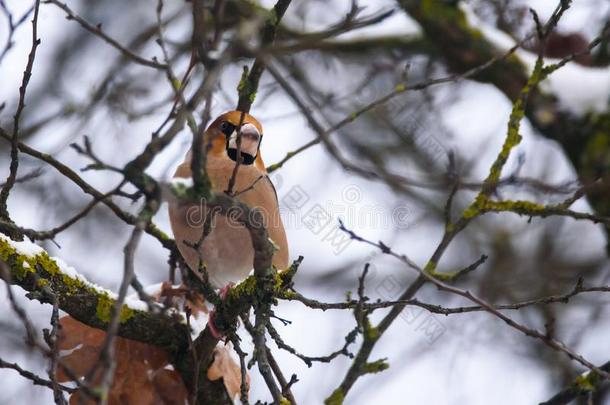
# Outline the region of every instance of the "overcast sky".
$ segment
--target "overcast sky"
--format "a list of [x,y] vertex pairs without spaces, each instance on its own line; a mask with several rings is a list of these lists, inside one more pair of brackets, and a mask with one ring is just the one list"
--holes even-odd
[[[344,277],[354,288],[357,275],[367,260],[374,264],[368,287],[371,297],[394,298],[414,274],[357,242],[336,244],[331,232],[339,217],[360,234],[375,240],[390,240],[395,248],[423,265],[437,244],[443,230],[425,225],[425,209],[390,192],[388,188],[348,174],[319,146],[315,146],[273,175],[281,205],[292,256],[303,255],[305,259],[296,286],[306,295],[329,301],[342,300],[347,292],[309,281],[349,262],[354,266]],[[519,344],[528,339],[486,314],[439,316],[411,311],[396,321],[373,352],[371,359],[388,358],[390,370],[361,378],[348,397],[348,404],[528,404],[541,401],[556,391],[527,346]],[[442,111],[440,125],[448,129],[449,136],[439,135],[437,141],[443,150],[455,150],[465,156],[478,156],[473,175],[483,177],[501,147],[511,103],[494,87],[470,81],[458,86],[451,84],[438,91],[437,97],[452,100]],[[42,130],[27,142],[38,149],[48,151],[77,170],[87,163],[66,145],[73,135],[91,134],[97,154],[109,162],[124,163],[140,151],[152,130],[164,119],[165,109],[137,122],[98,116],[81,128],[77,118],[60,121]],[[116,291],[122,275],[122,248],[128,237],[128,227],[118,224],[114,237],[98,240],[95,230],[87,232],[82,227],[57,237],[61,248],[45,245],[53,255],[60,257],[97,284]],[[345,335],[355,326],[352,314],[346,311],[314,311],[296,303],[281,302],[277,315],[292,321],[291,326],[276,325],[285,340],[305,354],[323,355],[342,347]],[[278,91],[269,100],[251,110],[265,128],[261,154],[268,165],[315,137],[293,104]],[[569,66],[550,86],[568,108],[607,106],[610,90],[610,70]],[[277,355],[287,374],[296,373],[301,381],[292,389],[302,404],[318,404],[333,391],[342,379],[350,362],[345,358],[307,368],[301,361],[278,349]],[[526,121],[523,126],[524,140],[507,165],[513,167],[520,152],[527,157],[522,173],[558,182],[574,178],[574,171],[556,144],[537,136]],[[18,31],[15,45],[0,67],[0,103],[7,100],[7,106],[0,114],[0,123],[9,123],[30,44],[30,24]],[[66,30],[79,30],[54,7],[42,4],[39,23],[40,46],[31,87],[46,87],[45,67]],[[50,228],[68,217],[45,217],[45,206],[59,203],[50,196],[36,200],[19,185],[9,199],[9,210],[19,225],[36,228]],[[603,256],[604,236],[598,227],[566,220],[571,232],[558,236],[567,256],[588,258]],[[0,404],[52,404],[52,391],[35,387],[11,370],[0,370]],[[152,238],[145,238],[137,256],[136,269],[142,282],[153,284],[165,279],[166,252]],[[607,360],[610,323],[599,321],[574,348],[596,364]],[[560,24],[564,30],[583,29],[588,36],[601,14],[599,1],[576,1]],[[148,171],[160,179],[168,179],[190,146],[190,133],[184,130]],[[81,71],[74,70],[69,86],[62,87],[77,101],[86,99],[99,76],[98,64],[84,62]],[[379,25],[350,33],[349,37],[395,34],[417,34],[417,25],[400,13]],[[21,331],[0,345],[0,357],[45,375],[40,356],[28,354],[20,344],[10,344],[10,339],[20,340]],[[332,6],[316,8],[303,28],[321,28],[340,18],[345,11],[333,1]],[[319,206],[332,213],[333,221],[325,231],[316,232],[306,226],[304,218]],[[38,326],[48,327],[50,307],[28,301],[16,287],[20,300]],[[508,232],[520,233],[536,227],[537,221],[528,226],[526,218],[503,216],[489,219]],[[87,171],[83,176],[101,189],[110,189],[119,178]],[[252,398],[268,399],[269,395],[257,372],[253,372]],[[236,67],[223,76],[224,89],[233,92],[241,67]],[[467,265],[482,253],[456,249],[448,252]],[[232,109],[235,93],[230,100],[218,96],[213,106],[214,115]],[[547,0],[531,0],[542,17],[548,17],[556,2]],[[7,0],[6,5],[18,15],[31,3],[22,0]],[[96,58],[116,57],[115,51],[98,41]],[[169,232],[168,216],[163,208],[154,221]],[[0,313],[0,325],[16,325],[9,309]],[[581,312],[568,313],[564,321],[579,325],[584,316]],[[393,5],[392,1],[366,1],[370,10]],[[524,236],[519,245],[526,256],[533,237]],[[150,98],[166,93],[167,87],[150,86]],[[49,103],[36,111],[43,116],[61,106]],[[188,25],[181,25],[185,32],[171,31],[167,34],[176,38],[188,37]],[[485,31],[500,45],[502,37],[491,28]],[[439,297],[432,289],[422,289],[422,297]],[[462,302],[447,295],[442,303],[458,305]],[[185,3],[168,1],[167,13]],[[0,43],[4,43],[6,27],[0,23]],[[573,208],[587,211],[588,205],[581,200]],[[68,2],[77,11],[87,2]],[[5,155],[0,164],[5,173],[9,162]],[[112,33],[112,22],[104,22],[105,31]],[[154,6],[149,15],[141,16],[154,22]],[[289,11],[286,20],[301,21]],[[153,47],[146,56],[161,55]],[[521,54],[523,60],[530,63],[532,55]],[[0,302],[8,307],[3,293]]]

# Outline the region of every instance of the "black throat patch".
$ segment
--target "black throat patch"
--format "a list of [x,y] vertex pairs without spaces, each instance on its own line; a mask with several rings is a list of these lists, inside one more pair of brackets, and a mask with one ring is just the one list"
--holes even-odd
[[[241,153],[242,160],[241,164],[248,165],[249,165],[253,164],[255,160],[255,156],[242,152]],[[228,147],[227,149],[227,153],[230,159],[231,159],[236,162],[237,160],[237,150],[233,148],[229,149]]]
[[[237,126],[225,121],[221,128],[221,132],[225,135],[226,141],[226,150],[228,157],[237,163],[237,150],[233,148],[229,148],[230,138],[233,132],[236,130]],[[254,163],[256,156],[257,155],[253,156],[242,151],[241,154],[242,160],[241,164],[250,165]],[[260,137],[257,150],[258,155],[262,141],[262,133]]]

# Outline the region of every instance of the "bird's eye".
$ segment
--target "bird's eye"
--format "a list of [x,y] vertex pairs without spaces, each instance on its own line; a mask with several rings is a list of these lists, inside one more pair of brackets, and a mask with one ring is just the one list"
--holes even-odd
[[226,136],[230,136],[235,129],[236,128],[235,125],[234,125],[227,121],[222,121],[220,124],[220,131],[226,135]]

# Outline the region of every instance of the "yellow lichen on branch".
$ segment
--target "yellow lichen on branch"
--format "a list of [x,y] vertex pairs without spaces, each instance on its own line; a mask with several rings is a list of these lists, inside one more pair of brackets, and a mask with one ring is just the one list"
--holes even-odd
[[[19,243],[0,233],[0,258],[6,265],[9,273],[10,283],[17,285],[29,292],[37,292],[36,298],[44,302],[48,302],[44,292],[51,292],[57,299],[59,308],[81,322],[95,328],[103,329],[107,328],[111,310],[115,304],[114,294],[90,282],[58,258],[51,257],[43,248],[26,241]],[[128,306],[123,304],[120,316],[119,336],[159,346],[167,349],[171,352],[182,351],[188,344],[188,329],[182,316],[163,316]]]
[[534,69],[526,84],[522,89],[520,95],[515,101],[509,119],[506,137],[501,150],[490,168],[489,173],[483,183],[482,189],[473,202],[464,211],[462,216],[465,220],[469,220],[482,214],[488,211],[511,211],[518,212],[538,210],[545,208],[538,204],[525,201],[512,204],[509,202],[493,202],[489,197],[499,182],[502,170],[508,159],[513,149],[520,144],[522,138],[520,131],[521,122],[525,116],[526,105],[531,93],[541,81],[548,76],[549,70],[544,68],[543,64],[543,60],[540,56],[536,62]]

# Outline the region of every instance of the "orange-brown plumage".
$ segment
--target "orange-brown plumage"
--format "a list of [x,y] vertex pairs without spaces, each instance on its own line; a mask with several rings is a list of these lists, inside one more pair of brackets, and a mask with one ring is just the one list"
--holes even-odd
[[[205,218],[206,209],[205,204],[197,205],[174,202],[170,204],[169,210],[172,229],[181,254],[191,268],[197,269],[201,258],[206,266],[212,284],[218,288],[243,280],[252,268],[254,254],[249,234],[243,226],[234,224],[221,215],[216,215],[211,232],[206,237],[199,251],[195,251],[187,242],[197,242],[201,237],[203,226],[189,218]],[[289,254],[285,232],[279,213],[278,201],[272,184],[268,176],[258,147],[263,135],[262,127],[256,119],[248,114],[244,114],[241,132],[241,151],[253,159],[250,164],[242,163],[237,173],[234,189],[236,197],[250,207],[261,211],[270,237],[279,249],[273,257],[273,264],[280,270],[288,267]],[[235,161],[231,159],[230,154],[242,113],[233,110],[218,117],[205,132],[202,146],[207,149],[206,170],[214,192],[219,193],[226,191],[235,166]],[[189,151],[184,162],[176,169],[175,178],[191,179],[191,153]],[[237,127],[231,132],[233,126]]]
[[[226,155],[226,144],[224,136],[220,131],[219,128],[222,121],[228,121],[235,125],[239,125],[242,116],[242,112],[236,111],[230,111],[220,116],[209,126],[204,135],[204,145],[210,145],[209,148],[208,155],[220,158],[224,155]],[[243,124],[249,123],[255,126],[262,135],[264,133],[261,125],[251,114],[244,113]],[[266,167],[259,152],[254,163],[261,172],[266,173]]]
[[[225,217],[217,216],[215,226],[203,242],[201,251],[197,252],[183,242],[197,242],[204,227],[187,220],[187,212],[193,208],[204,218],[205,204],[197,205],[172,202],[169,207],[170,221],[179,250],[191,268],[197,269],[200,256],[207,267],[211,282],[216,287],[221,288],[232,282],[239,282],[251,271],[253,260],[253,250],[249,234],[243,226],[236,226],[228,222]],[[145,403],[166,404],[185,403],[189,394],[179,374],[174,370],[168,368],[170,357],[163,349],[143,343],[117,337],[114,341],[117,361],[113,383],[108,395],[109,404],[134,404]],[[246,113],[242,124],[249,130],[242,134],[242,145],[246,151],[256,153],[251,164],[242,164],[237,174],[234,190],[237,198],[250,207],[259,209],[265,219],[269,236],[279,248],[273,258],[273,264],[280,270],[288,267],[288,248],[284,228],[280,218],[277,199],[258,149],[263,134],[261,124],[253,117]],[[86,375],[99,358],[105,339],[105,332],[82,324],[69,316],[65,316],[60,321],[62,329],[59,335],[58,348],[63,350],[60,356],[61,363],[69,365],[74,374],[69,376],[59,369],[58,378],[59,382],[69,381]],[[203,146],[208,149],[206,168],[214,192],[220,193],[226,190],[235,165],[227,153],[230,138],[220,130],[224,121],[238,127],[242,113],[234,111],[224,114],[216,119],[205,132]],[[239,365],[232,360],[228,346],[220,345],[214,349],[213,362],[207,371],[207,378],[211,380],[221,379],[232,397],[240,392],[242,374]],[[174,175],[178,178],[191,178],[191,154],[189,151],[184,162],[179,165]],[[70,398],[70,403],[90,402],[77,390]],[[166,291],[164,286],[156,299],[164,302],[174,294],[163,295]],[[186,301],[192,311],[197,301]],[[210,322],[213,333],[218,335],[214,323]],[[94,381],[102,377],[98,371]]]

